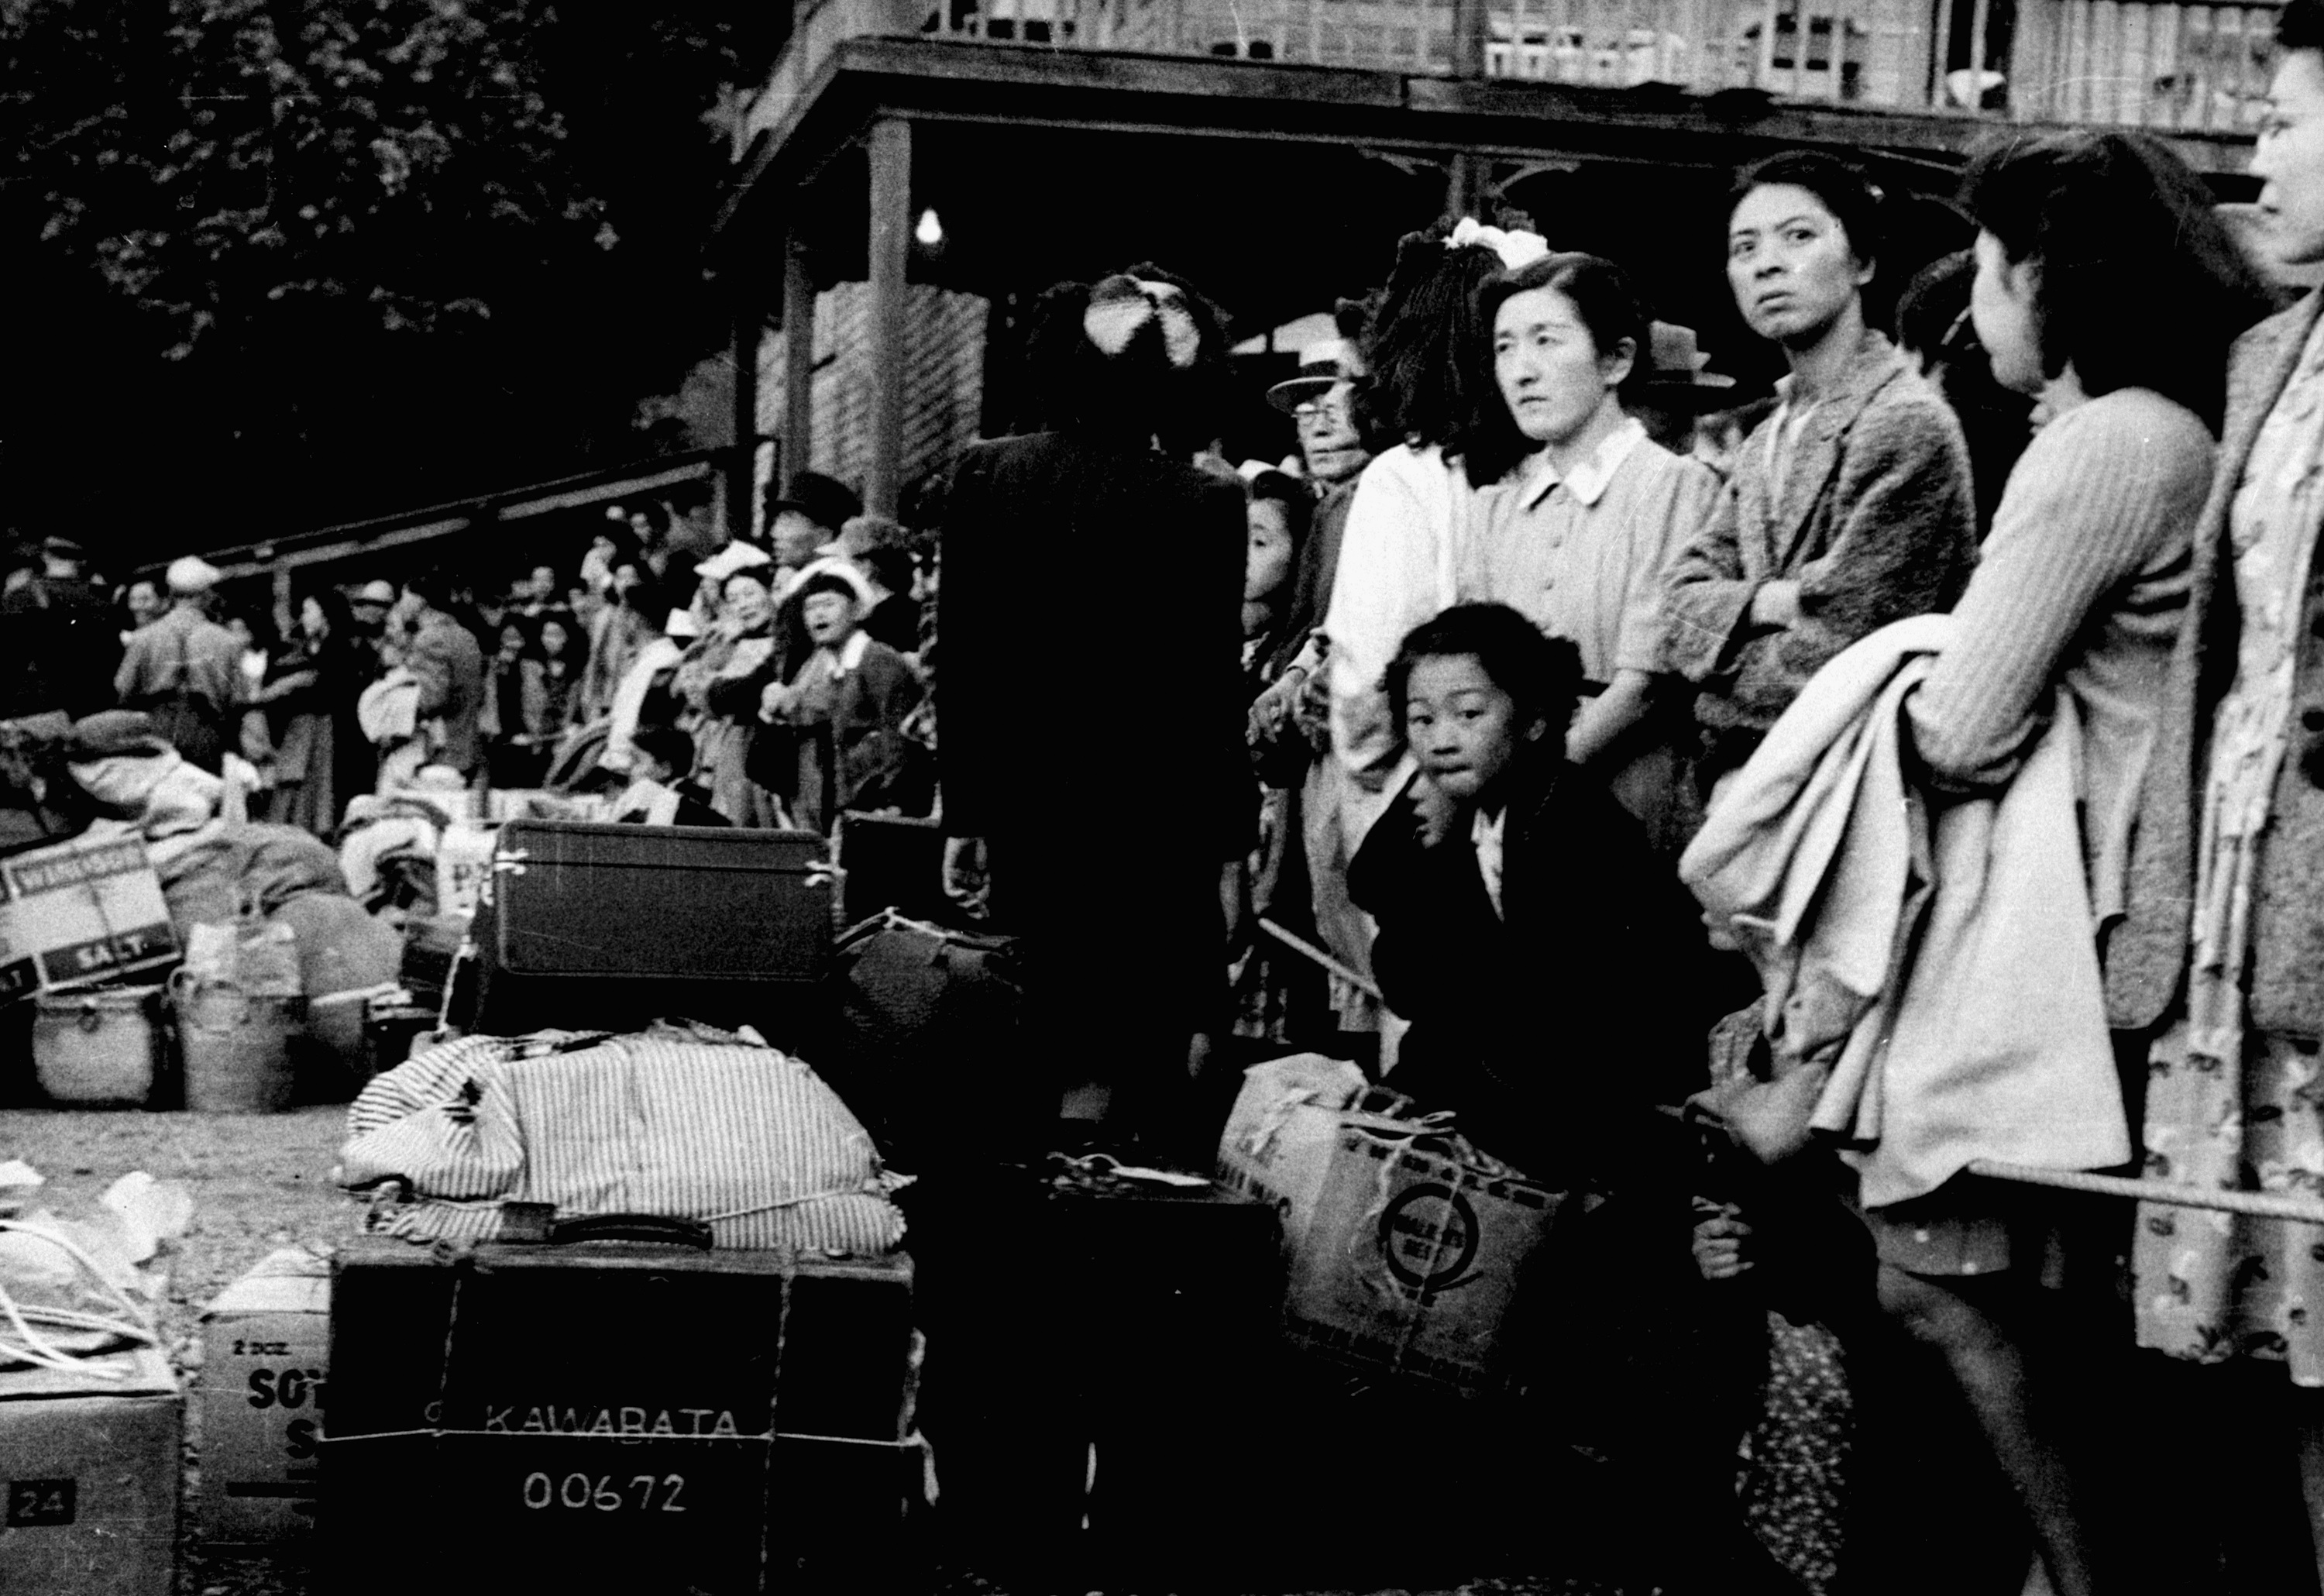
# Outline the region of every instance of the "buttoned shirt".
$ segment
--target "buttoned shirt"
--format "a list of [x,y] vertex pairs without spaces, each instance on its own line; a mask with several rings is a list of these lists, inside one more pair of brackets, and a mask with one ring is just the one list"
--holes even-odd
[[1654,671],[1659,660],[1665,576],[1671,559],[1707,517],[1720,487],[1709,468],[1655,445],[1637,420],[1628,419],[1585,461],[1562,476],[1543,458],[1531,475],[1490,485],[1479,494],[1480,533],[1472,541],[1463,595],[1495,600],[1517,609],[1551,635],[1571,640],[1580,651],[1585,676],[1602,687],[1622,670]]

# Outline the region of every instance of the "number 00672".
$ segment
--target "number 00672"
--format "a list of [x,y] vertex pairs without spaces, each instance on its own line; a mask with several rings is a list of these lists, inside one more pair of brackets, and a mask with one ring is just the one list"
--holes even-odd
[[546,1472],[535,1471],[525,1477],[521,1498],[526,1508],[538,1510],[558,1507],[571,1510],[684,1512],[688,1509],[678,1499],[686,1483],[682,1476],[640,1474],[622,1481],[612,1475],[593,1478],[579,1471],[566,1474],[560,1482]]

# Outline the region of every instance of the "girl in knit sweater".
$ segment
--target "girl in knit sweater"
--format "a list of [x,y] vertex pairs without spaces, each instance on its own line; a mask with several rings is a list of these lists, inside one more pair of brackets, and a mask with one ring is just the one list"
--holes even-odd
[[[2163,143],[2142,134],[2076,133],[2019,141],[1972,168],[1963,198],[1979,229],[1971,314],[1997,381],[2040,400],[2049,420],[2012,473],[1976,570],[1955,611],[1954,638],[1908,707],[1910,732],[1932,788],[1973,792],[2007,784],[2061,701],[2077,714],[2086,868],[2100,938],[2120,911],[2139,793],[2160,729],[2163,688],[2188,595],[2190,537],[2210,486],[2227,344],[2256,304],[2248,272],[2212,211],[2205,187]],[[2024,1506],[2052,1587],[2063,1596],[2094,1589],[2091,1462],[2074,1454],[2058,1421],[2066,1348],[2041,1351],[2034,1327],[2067,1323],[2052,1291],[2064,1210],[1959,1176],[1932,1195],[1865,1213],[1877,1252],[1881,1305],[1918,1340],[1941,1352]],[[2109,1263],[2120,1236],[2087,1237]]]

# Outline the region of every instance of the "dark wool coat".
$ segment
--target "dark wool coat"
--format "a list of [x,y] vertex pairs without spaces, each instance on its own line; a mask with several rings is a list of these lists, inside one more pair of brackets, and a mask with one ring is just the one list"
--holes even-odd
[[[1010,931],[1056,931],[1053,991],[1105,1004],[1114,1027],[1134,1019],[1120,999],[1149,980],[1174,1010],[1193,992],[1223,1002],[1223,930],[1216,890],[1222,864],[1247,853],[1255,826],[1255,791],[1243,742],[1240,604],[1247,536],[1240,487],[1130,441],[1076,432],[1047,432],[978,444],[960,460],[944,503],[939,767],[945,831],[991,844],[993,911]],[[1119,917],[1116,933],[1074,933],[1085,917]]]
[[[1711,732],[1765,732],[1817,669],[1849,645],[1895,619],[1950,609],[1965,586],[1976,557],[1977,526],[1967,447],[1960,425],[1942,399],[1881,335],[1868,330],[1844,383],[1806,415],[1776,475],[1769,471],[1769,441],[1782,412],[1763,422],[1741,446],[1735,472],[1707,522],[1674,561],[1665,605],[1665,667],[1698,685],[1697,718]],[[1800,583],[1800,619],[1790,627],[1760,627],[1750,621],[1751,601],[1762,585],[1780,578]]]
[[1379,922],[1371,961],[1389,1007],[1412,1023],[1387,1083],[1430,1109],[1453,1108],[1461,1129],[1482,1149],[1554,1187],[1588,1183],[1608,1191],[1638,1181],[1657,1136],[1652,1103],[1678,1102],[1700,1087],[1704,1038],[1721,1000],[1701,925],[1683,892],[1650,852],[1637,822],[1598,784],[1562,762],[1512,799],[1504,825],[1502,913],[1497,916],[1483,882],[1465,810],[1436,848],[1422,847],[1409,788],[1371,829],[1349,872],[1351,896]]
[[[2312,295],[2246,332],[2231,349],[2225,418],[2213,487],[2194,535],[2192,588],[2164,697],[2161,726],[2148,770],[2132,852],[2126,918],[2111,933],[2106,951],[2109,1022],[2124,1030],[2154,1025],[2177,996],[2186,968],[2208,753],[2203,733],[2236,673],[2238,641],[2234,555],[2228,544],[2231,506],[2262,426],[2282,393],[2324,307],[2324,297]],[[2259,848],[2253,906],[2249,1011],[2255,1028],[2282,1034],[2324,1037],[2324,558],[2308,572],[2287,750]]]
[[[1240,488],[1149,449],[1055,431],[981,444],[963,457],[945,501],[942,544],[945,643],[942,767],[946,828],[952,835],[1052,834],[1134,844],[1145,858],[1216,863],[1240,855],[1251,828],[1240,687],[1240,595],[1247,535]],[[1087,861],[1059,857],[1058,865],[1080,872]]]

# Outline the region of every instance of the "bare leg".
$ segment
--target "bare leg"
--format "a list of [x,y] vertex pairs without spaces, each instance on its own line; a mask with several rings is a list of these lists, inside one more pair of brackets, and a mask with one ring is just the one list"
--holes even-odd
[[2089,1596],[2096,1590],[2090,1541],[2070,1470],[2030,1394],[2024,1351],[2006,1329],[1969,1300],[1936,1279],[1911,1275],[1884,1263],[1877,1271],[1880,1303],[1918,1340],[1940,1352],[2026,1511],[2055,1596]]

